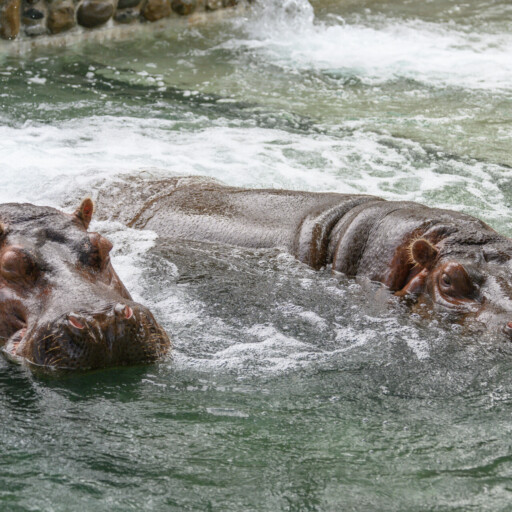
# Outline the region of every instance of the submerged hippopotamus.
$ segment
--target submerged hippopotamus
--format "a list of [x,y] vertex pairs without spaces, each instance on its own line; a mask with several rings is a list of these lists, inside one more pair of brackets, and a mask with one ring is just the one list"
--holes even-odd
[[[208,178],[188,177],[146,181],[143,186],[131,183],[121,185],[136,210],[117,212],[117,217],[133,227],[151,229],[164,237],[224,243],[253,248],[281,247],[315,269],[331,265],[333,270],[351,276],[363,276],[382,283],[397,295],[428,300],[444,311],[477,317],[481,322],[512,335],[512,241],[476,218],[457,212],[433,208],[412,202],[394,202],[367,195],[351,195],[280,190],[255,190],[229,187]],[[106,192],[100,200],[111,200]]]
[[67,214],[52,208],[23,204],[0,204],[0,344],[8,357],[37,366],[61,369],[87,369],[129,364],[153,362],[168,351],[170,344],[169,338],[148,309],[133,300],[111,265],[109,254],[113,244],[97,233],[87,231],[93,212],[93,202],[87,198],[73,214]]

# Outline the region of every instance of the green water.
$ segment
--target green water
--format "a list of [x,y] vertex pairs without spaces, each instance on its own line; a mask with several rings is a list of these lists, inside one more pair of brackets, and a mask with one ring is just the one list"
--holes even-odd
[[[301,511],[428,511],[509,510],[512,493],[512,345],[427,311],[412,311],[374,284],[310,270],[279,251],[258,251],[204,244],[160,242],[152,233],[129,230],[113,220],[107,205],[92,226],[115,242],[113,263],[134,297],[149,306],[174,339],[174,356],[150,367],[116,369],[86,374],[40,375],[0,359],[0,511],[132,510]],[[509,236],[512,198],[512,8],[506,1],[368,1],[264,2],[229,22],[122,42],[38,51],[20,58],[0,56],[0,201],[28,201],[71,209],[85,195],[97,196],[123,179],[148,179],[179,174],[204,174],[234,185],[377,194],[388,199],[407,199],[475,214]]]

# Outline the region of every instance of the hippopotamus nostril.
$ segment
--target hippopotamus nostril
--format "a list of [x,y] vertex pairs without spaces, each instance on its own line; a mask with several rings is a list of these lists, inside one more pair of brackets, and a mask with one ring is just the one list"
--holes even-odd
[[132,308],[130,306],[119,303],[114,307],[114,311],[117,316],[122,317],[123,317],[128,320],[134,315]]
[[77,317],[72,314],[69,314],[68,317],[68,322],[75,328],[79,330],[81,330],[85,328],[85,326]]

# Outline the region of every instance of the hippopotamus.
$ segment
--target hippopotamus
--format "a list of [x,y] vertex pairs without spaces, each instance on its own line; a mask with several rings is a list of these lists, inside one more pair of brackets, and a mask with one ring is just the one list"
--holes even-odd
[[[450,313],[444,317],[475,317],[488,328],[495,328],[512,337],[512,241],[497,232],[484,222],[469,215],[406,201],[387,201],[376,196],[269,189],[247,189],[227,186],[213,179],[197,177],[173,177],[143,181],[142,187],[137,180],[118,185],[134,207],[130,210],[114,209],[112,213],[131,227],[152,230],[162,237],[229,244],[254,248],[280,247],[314,269],[330,266],[333,271],[352,276],[361,276],[383,284],[397,296],[408,297],[407,303],[431,303],[435,309]],[[111,202],[110,194],[104,193],[99,199]]]
[[50,207],[11,203],[0,205],[0,345],[5,356],[36,367],[59,369],[93,369],[113,366],[154,362],[169,350],[170,341],[166,333],[146,307],[134,301],[113,268],[109,256],[112,246],[110,241],[98,233],[87,231],[93,214],[93,202],[86,198],[72,215]]

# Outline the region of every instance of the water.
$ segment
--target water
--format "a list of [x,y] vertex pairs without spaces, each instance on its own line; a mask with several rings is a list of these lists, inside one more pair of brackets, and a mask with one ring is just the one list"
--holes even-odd
[[[36,374],[0,359],[0,510],[380,510],[508,510],[511,497],[512,346],[419,308],[412,311],[374,284],[310,270],[279,251],[257,251],[202,244],[163,243],[152,233],[126,229],[106,206],[92,226],[115,242],[114,265],[136,298],[150,306],[174,339],[174,357],[153,366],[54,377]],[[279,4],[268,1],[228,23],[123,42],[35,52],[20,59],[0,56],[0,150],[1,174],[0,201],[28,201],[72,210],[79,200],[127,179],[145,180],[175,174],[207,174],[233,185],[379,194],[388,199],[408,199],[474,214],[510,236],[509,207],[512,202],[512,67],[511,4],[505,1],[379,1],[287,0]]]

